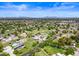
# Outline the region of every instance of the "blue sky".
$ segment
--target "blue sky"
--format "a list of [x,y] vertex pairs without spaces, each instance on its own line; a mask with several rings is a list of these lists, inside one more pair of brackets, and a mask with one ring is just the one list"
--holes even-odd
[[77,2],[0,2],[0,17],[48,17],[46,16],[51,17],[79,17],[79,3]]

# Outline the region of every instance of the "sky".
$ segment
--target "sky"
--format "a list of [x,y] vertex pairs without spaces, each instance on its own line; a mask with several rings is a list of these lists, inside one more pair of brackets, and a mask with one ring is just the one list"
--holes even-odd
[[0,17],[79,17],[79,3],[77,2],[0,2]]

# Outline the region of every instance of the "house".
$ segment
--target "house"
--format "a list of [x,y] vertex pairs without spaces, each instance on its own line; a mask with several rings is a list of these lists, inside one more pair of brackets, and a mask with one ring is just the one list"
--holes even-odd
[[40,42],[46,40],[47,36],[48,35],[42,34],[37,34],[32,37],[32,38]]
[[10,35],[10,36],[6,38],[2,37],[1,38],[3,43],[8,42],[14,39],[15,38],[17,37],[14,35]]
[[17,55],[13,54],[14,48],[13,50],[11,46],[7,46],[3,48],[3,52],[5,52],[9,54],[11,56],[15,56]]
[[16,42],[12,44],[12,46],[14,49],[14,50],[19,48],[23,48],[24,47],[24,43],[20,40],[18,41],[16,41]]
[[19,35],[24,38],[28,36],[27,35],[26,33],[23,33]]

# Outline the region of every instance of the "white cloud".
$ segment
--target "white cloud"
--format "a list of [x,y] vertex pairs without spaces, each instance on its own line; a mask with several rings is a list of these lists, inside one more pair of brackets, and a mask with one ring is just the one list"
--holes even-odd
[[17,6],[18,10],[23,11],[27,9],[27,6],[24,4]]
[[73,3],[68,3],[64,2],[66,3],[60,3],[62,4],[56,3],[54,4],[52,8],[48,8],[51,10],[69,10],[75,8],[75,4],[74,6]]
[[[34,17],[40,17],[49,16],[53,17],[52,16],[62,17],[71,16],[69,17],[73,16],[71,17],[75,16],[78,16],[79,17],[78,13],[79,15],[79,12],[75,11],[70,11],[76,6],[72,5],[66,6],[64,3],[59,6],[56,6],[59,4],[54,5],[54,7],[49,8],[45,9],[47,8],[44,9],[44,8],[40,6],[34,7],[28,10],[28,8],[29,6],[25,4],[17,5],[9,4],[4,6],[0,6],[0,8],[8,8],[8,11],[3,10],[1,11],[0,9],[0,16],[16,16],[14,17],[21,16]],[[18,10],[18,11],[17,12],[17,10]]]
[[63,2],[65,3],[61,3],[61,5],[79,5],[79,3],[75,2]]
[[55,8],[58,9],[62,9],[60,10],[65,9],[70,9],[76,7],[72,5],[73,6],[60,6]]
[[0,16],[2,16],[6,17],[4,16],[11,17],[9,16],[14,17],[12,16],[17,17],[23,16],[30,17],[47,17],[45,16],[54,17],[52,16],[57,17],[75,17],[73,16],[79,17],[79,12],[75,11],[61,11],[57,10],[57,11],[46,10],[42,10],[34,11],[32,10],[28,11],[30,10],[24,11],[6,11],[2,10],[4,11],[0,11]]
[[75,9],[75,6],[74,5],[68,6],[66,6],[62,5],[64,6],[60,6],[52,7],[45,10],[54,11],[54,12],[57,11],[70,11]]
[[28,8],[27,5],[24,4],[18,5],[6,4],[8,5],[0,6],[0,8],[4,8],[13,9],[17,10],[22,11],[26,10]]
[[40,6],[38,6],[31,9],[31,11],[35,11],[34,12],[36,11],[40,11],[45,9]]

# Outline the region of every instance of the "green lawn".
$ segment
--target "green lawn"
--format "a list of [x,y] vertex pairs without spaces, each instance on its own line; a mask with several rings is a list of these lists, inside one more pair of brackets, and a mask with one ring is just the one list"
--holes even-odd
[[[29,39],[29,40],[27,40],[24,45],[25,47],[21,49],[18,49],[19,52],[16,55],[21,55],[28,52],[37,45],[37,41],[33,40],[33,39]],[[20,52],[20,53],[19,53]]]
[[49,46],[45,46],[43,49],[49,54],[47,55],[50,55],[58,53],[63,53],[65,51],[62,49],[60,49]]

